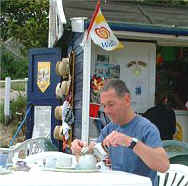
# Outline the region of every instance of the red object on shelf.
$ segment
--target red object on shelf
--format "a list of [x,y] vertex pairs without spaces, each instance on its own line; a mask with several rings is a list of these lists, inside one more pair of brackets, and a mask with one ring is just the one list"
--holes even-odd
[[89,116],[92,117],[97,118],[99,109],[100,107],[100,105],[95,103],[91,103],[90,106]]

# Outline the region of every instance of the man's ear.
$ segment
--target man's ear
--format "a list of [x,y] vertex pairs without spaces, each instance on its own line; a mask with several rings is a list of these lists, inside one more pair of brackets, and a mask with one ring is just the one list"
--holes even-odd
[[131,105],[131,97],[129,93],[125,93],[125,96],[124,97],[126,105]]

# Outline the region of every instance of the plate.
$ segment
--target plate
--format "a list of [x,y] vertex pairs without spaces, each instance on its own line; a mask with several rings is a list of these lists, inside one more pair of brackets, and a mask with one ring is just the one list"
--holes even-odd
[[0,175],[8,174],[12,172],[11,171],[6,169],[0,169]]
[[64,172],[75,173],[88,173],[99,172],[99,170],[97,169],[84,170],[72,169],[61,169],[63,173]]
[[66,167],[56,166],[56,169],[61,169],[72,170],[76,168],[72,167]]
[[63,168],[57,169],[59,168],[54,169],[50,168],[46,168],[42,169],[45,171],[53,171],[60,172],[75,173],[87,173],[100,172],[100,170],[96,169],[82,170],[72,168],[68,167],[70,168]]

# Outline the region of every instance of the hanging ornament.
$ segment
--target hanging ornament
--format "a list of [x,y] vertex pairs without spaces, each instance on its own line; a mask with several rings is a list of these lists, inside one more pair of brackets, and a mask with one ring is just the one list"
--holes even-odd
[[142,68],[144,68],[148,65],[144,62],[142,61],[130,61],[127,65],[128,68],[131,68],[131,72],[132,71],[134,75],[139,76],[142,72]]

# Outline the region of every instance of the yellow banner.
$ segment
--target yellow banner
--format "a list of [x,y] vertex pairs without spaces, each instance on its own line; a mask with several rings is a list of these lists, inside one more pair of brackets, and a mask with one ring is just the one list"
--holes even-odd
[[49,86],[50,84],[50,62],[38,62],[38,67],[37,80],[37,84],[40,90],[44,93]]

